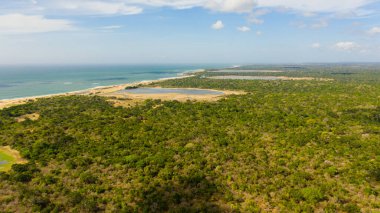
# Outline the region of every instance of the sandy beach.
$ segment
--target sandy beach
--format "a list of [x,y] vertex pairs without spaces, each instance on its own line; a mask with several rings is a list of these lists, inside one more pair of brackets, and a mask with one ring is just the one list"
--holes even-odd
[[175,79],[180,79],[184,78],[193,77],[195,73],[206,71],[202,69],[203,70],[195,70],[190,72],[186,72],[179,76],[166,78],[162,78],[155,80],[145,80],[137,82],[124,84],[107,86],[103,86],[91,88],[84,90],[75,91],[63,93],[51,94],[47,95],[35,96],[20,98],[10,99],[6,99],[0,100],[0,109],[11,107],[17,105],[24,104],[30,101],[34,101],[41,98],[48,98],[60,96],[81,95],[98,95],[107,96],[107,94],[111,94],[117,91],[122,90],[127,87],[130,87],[142,85],[149,85],[149,84],[168,80]]

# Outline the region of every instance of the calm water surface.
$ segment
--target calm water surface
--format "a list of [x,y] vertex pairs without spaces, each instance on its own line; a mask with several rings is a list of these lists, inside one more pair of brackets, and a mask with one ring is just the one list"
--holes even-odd
[[223,67],[223,65],[116,65],[106,66],[84,65],[82,66],[0,66],[0,99],[6,99],[62,93],[86,89],[95,87],[136,82],[144,80],[153,80],[170,77],[174,77],[184,72],[192,70],[207,68]]

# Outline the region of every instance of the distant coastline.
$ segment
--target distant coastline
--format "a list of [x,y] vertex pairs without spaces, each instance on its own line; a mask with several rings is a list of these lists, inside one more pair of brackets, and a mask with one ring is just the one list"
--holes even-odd
[[0,99],[0,109],[1,109],[13,106],[27,103],[29,101],[33,101],[37,99],[45,98],[49,98],[59,96],[82,95],[93,95],[105,93],[113,92],[124,89],[125,87],[143,85],[151,84],[152,83],[164,81],[172,79],[178,79],[192,77],[197,73],[206,71],[206,69],[197,69],[193,70],[188,70],[177,74],[177,76],[170,77],[160,78],[153,80],[143,80],[130,83],[119,84],[106,86],[99,86],[86,89],[67,92],[42,95],[34,96],[30,96],[18,98],[8,99]]
[[46,66],[42,65],[24,66],[0,66],[0,100],[7,100],[11,99],[50,95],[91,89],[100,86],[109,86],[157,79],[180,76],[189,73],[199,71],[200,68],[209,69],[215,68],[228,67],[228,65],[210,65],[212,64],[198,65],[151,65],[104,65],[100,66],[90,65],[76,65],[58,66],[52,65]]

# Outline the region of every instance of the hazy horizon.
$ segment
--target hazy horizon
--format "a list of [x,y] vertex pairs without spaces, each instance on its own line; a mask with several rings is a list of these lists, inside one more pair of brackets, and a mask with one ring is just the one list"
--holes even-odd
[[266,62],[258,63],[233,63],[235,62],[227,63],[190,63],[192,62],[184,63],[148,63],[150,62],[144,63],[28,63],[0,64],[0,67],[15,67],[32,66],[32,67],[45,66],[90,66],[88,67],[95,66],[112,66],[110,67],[117,66],[156,66],[175,65],[180,66],[182,65],[207,66],[208,69],[213,66],[220,67],[220,66],[225,67],[235,67],[246,66],[265,65],[269,66],[271,65],[275,66],[290,65],[357,65],[371,65],[371,64],[375,65],[380,64],[380,62],[362,61],[356,61],[358,62],[350,61],[338,61],[336,62],[278,62],[274,62],[270,63],[270,62],[264,63]]

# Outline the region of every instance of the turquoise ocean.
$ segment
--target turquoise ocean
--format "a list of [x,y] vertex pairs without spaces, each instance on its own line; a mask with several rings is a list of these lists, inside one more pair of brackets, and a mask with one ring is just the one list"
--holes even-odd
[[156,80],[162,78],[175,77],[187,72],[199,69],[203,69],[221,67],[226,67],[222,65],[95,65],[65,66],[40,66],[34,65],[32,66],[0,66],[0,100],[53,94],[69,92],[87,89],[101,86],[105,86],[137,82],[145,80]]

